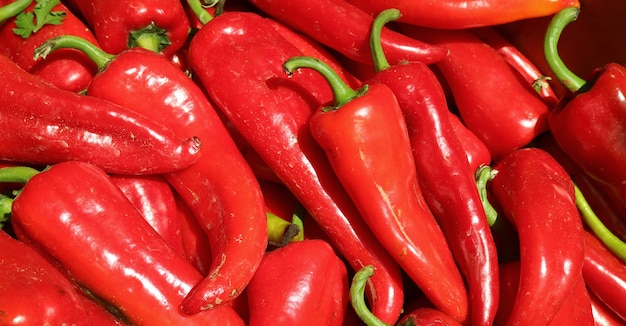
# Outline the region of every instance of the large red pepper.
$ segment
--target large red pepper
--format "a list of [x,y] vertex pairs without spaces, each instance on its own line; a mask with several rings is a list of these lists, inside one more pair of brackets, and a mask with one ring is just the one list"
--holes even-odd
[[79,160],[93,163],[111,173],[134,174],[145,174],[170,172],[187,167],[197,161],[200,147],[199,138],[193,137],[182,140],[175,135],[172,130],[122,106],[95,97],[79,95],[70,91],[60,89],[38,77],[30,74],[20,68],[4,55],[0,55],[0,136],[0,140],[4,145],[0,151],[0,159],[36,164],[50,164],[70,160]]
[[607,189],[607,194],[619,207],[622,214],[626,212],[626,150],[624,144],[626,133],[626,126],[623,122],[626,118],[626,100],[623,95],[626,91],[626,67],[615,63],[608,63],[596,72],[595,76],[589,81],[582,80],[566,67],[558,55],[557,44],[563,28],[576,19],[580,12],[578,8],[568,8],[555,15],[546,33],[545,45],[546,59],[556,77],[570,92],[549,115],[549,124],[551,132],[559,146],[578,166]]
[[509,22],[531,18],[551,15],[568,6],[580,6],[578,0],[501,0],[475,1],[442,0],[438,1],[422,0],[389,0],[385,1],[367,0],[347,0],[370,14],[376,14],[388,8],[398,8],[403,14],[399,21],[425,27],[445,29],[464,29],[473,27],[498,25]]
[[499,53],[468,30],[447,31],[421,28],[409,25],[403,25],[403,31],[409,35],[417,37],[449,49],[449,55],[436,64],[450,88],[457,109],[464,124],[480,138],[489,149],[493,158],[496,162],[513,150],[527,145],[539,134],[548,130],[547,117],[549,107],[531,86],[516,73]]
[[[404,117],[414,159],[417,179],[426,203],[428,204],[444,233],[456,262],[458,263],[468,285],[471,325],[491,325],[496,313],[499,293],[498,268],[498,257],[495,244],[475,181],[475,171],[470,166],[465,150],[456,133],[450,120],[451,112],[448,108],[444,92],[435,74],[424,64],[416,62],[389,66],[378,38],[381,25],[400,17],[400,12],[394,9],[382,10],[373,23],[371,46],[377,75],[365,83],[381,83],[387,85],[395,94]],[[391,133],[388,128],[379,128],[387,134]],[[389,116],[391,116],[392,104],[389,104]],[[396,147],[388,142],[388,146]]]
[[2,280],[0,286],[0,324],[5,325],[86,325],[91,323],[80,296],[68,279],[45,258],[32,248],[18,240],[11,237],[4,231],[0,229],[0,268]]
[[248,283],[260,261],[267,245],[267,229],[264,203],[258,182],[214,108],[200,87],[182,71],[163,56],[142,48],[132,48],[114,56],[103,52],[89,43],[74,37],[59,37],[42,46],[42,50],[49,46],[49,50],[66,46],[74,46],[86,50],[102,69],[93,79],[87,91],[90,95],[123,105],[169,127],[179,136],[194,134],[205,141],[203,151],[207,155],[201,155],[197,162],[186,169],[164,175],[168,181],[185,201],[207,233],[211,245],[212,261],[206,278],[191,291],[185,302],[185,312],[194,313],[226,303],[236,297]]
[[[294,57],[284,63],[286,72],[292,73],[300,68],[310,68],[316,70],[326,78],[334,91],[335,96],[333,104],[317,110],[310,120],[311,134],[324,150],[334,171],[359,210],[363,218],[381,243],[409,276],[425,293],[435,306],[462,322],[466,320],[468,302],[466,290],[445,237],[425,201],[416,174],[416,169],[403,113],[392,89],[382,83],[369,82],[362,88],[354,90],[342,81],[334,71],[320,61],[310,57]],[[467,162],[463,155],[463,162]]]
[[494,167],[497,172],[491,182],[491,188],[494,200],[501,209],[502,214],[514,224],[519,234],[521,267],[518,293],[506,325],[524,325],[531,321],[540,324],[548,324],[554,317],[571,291],[581,272],[584,259],[584,243],[582,222],[577,208],[573,183],[566,171],[546,152],[537,148],[525,148],[514,151],[508,155]]
[[[314,1],[298,0],[283,0],[279,1],[257,0],[250,1],[263,12],[325,45],[356,61],[371,64],[371,56],[368,43],[370,30],[373,18],[368,14],[344,0],[318,0]],[[395,31],[385,28],[381,36],[381,41],[387,52],[387,56],[391,62],[396,63],[406,60],[428,63],[436,62],[446,56],[447,52],[445,48],[424,43],[401,34]]]
[[172,249],[145,220],[104,171],[91,164],[80,162],[62,162],[30,177],[12,205],[12,223],[17,227],[19,239],[24,239],[52,257],[82,286],[99,298],[117,308],[130,322],[140,325],[243,325],[243,321],[230,307],[224,306],[192,315],[185,315],[179,308],[180,303],[193,286],[203,279],[201,274],[189,263]]
[[194,75],[198,78],[213,101],[246,140],[298,199],[324,231],[333,245],[343,255],[354,270],[358,270],[365,264],[374,264],[378,271],[369,284],[368,293],[373,311],[384,320],[394,321],[400,315],[404,296],[400,268],[383,248],[364,222],[330,167],[322,149],[313,140],[308,129],[308,121],[315,108],[333,98],[330,89],[320,75],[307,71],[299,72],[289,78],[283,71],[282,63],[291,57],[303,54],[283,37],[262,17],[254,13],[236,12],[227,12],[209,21],[192,39],[189,52]]
[[[46,1],[27,1],[30,5],[22,13],[0,25],[0,52],[16,62],[22,69],[39,76],[60,88],[75,92],[84,91],[96,71],[96,67],[83,53],[70,49],[66,49],[53,54],[45,62],[33,60],[33,52],[35,48],[47,39],[56,36],[68,34],[82,37],[95,43],[96,39],[92,33],[78,17],[63,4],[58,1],[49,1],[42,9],[38,9],[41,3],[47,2]],[[38,24],[54,14],[62,20],[57,24],[47,23],[41,26],[28,26],[34,24],[24,16],[33,14],[33,10],[37,11],[36,20]],[[4,0],[0,2],[0,6],[6,5],[12,1]],[[16,32],[18,25],[22,26],[23,32]]]
[[103,50],[110,53],[117,54],[131,47],[142,47],[164,55],[170,57],[184,46],[189,33],[190,25],[184,8],[180,0],[159,0],[143,1],[127,0],[114,2],[105,0],[67,0],[67,5],[78,12],[92,30]]
[[348,303],[348,276],[345,264],[335,253],[333,248],[326,242],[322,240],[305,240],[290,243],[284,246],[268,252],[263,259],[257,271],[246,289],[250,312],[250,325],[343,325],[344,317]]

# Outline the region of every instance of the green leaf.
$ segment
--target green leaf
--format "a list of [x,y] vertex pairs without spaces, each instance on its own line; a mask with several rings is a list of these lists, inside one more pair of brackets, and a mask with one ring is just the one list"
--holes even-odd
[[45,24],[60,25],[66,16],[66,12],[62,11],[51,11],[54,7],[60,4],[60,0],[36,0],[37,3],[32,12],[23,12],[16,16],[15,22],[16,26],[12,31],[23,38],[26,38],[40,30]]

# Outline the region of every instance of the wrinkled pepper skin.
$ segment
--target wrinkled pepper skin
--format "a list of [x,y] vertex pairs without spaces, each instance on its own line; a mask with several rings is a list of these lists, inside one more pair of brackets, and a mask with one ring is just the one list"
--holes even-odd
[[32,248],[0,230],[0,274],[2,278],[0,285],[0,325],[89,325],[91,322],[80,297],[68,279],[45,258]]
[[524,148],[512,152],[494,167],[497,173],[491,182],[491,189],[494,200],[501,209],[502,215],[513,223],[519,235],[521,268],[518,293],[506,325],[526,325],[531,321],[539,325],[546,325],[550,323],[573,288],[582,270],[584,259],[584,242],[582,221],[576,206],[573,183],[565,170],[546,152],[537,148]]
[[[74,92],[78,92],[85,89],[96,71],[96,66],[83,54],[77,51],[69,49],[58,52],[48,58],[45,62],[33,60],[33,52],[35,48],[49,38],[61,35],[74,35],[82,37],[96,43],[95,36],[75,14],[67,8],[64,4],[60,3],[54,7],[52,11],[64,12],[65,16],[60,25],[47,24],[27,38],[23,38],[12,31],[16,27],[14,18],[0,25],[0,52],[15,62],[23,69],[48,81],[57,87]],[[32,12],[37,2],[33,2],[25,11]],[[1,7],[12,2],[8,0],[4,0],[0,3]]]
[[343,325],[345,313],[349,302],[348,293],[348,280],[347,269],[344,263],[335,253],[330,244],[322,240],[314,240],[293,241],[285,246],[267,252],[249,285],[246,289],[250,314],[249,325],[272,325],[276,326],[285,325],[317,325],[338,326]]
[[225,306],[190,316],[183,313],[179,307],[180,303],[193,286],[202,280],[202,275],[190,264],[172,249],[145,220],[134,206],[115,185],[104,171],[91,164],[80,162],[64,162],[55,165],[31,178],[13,202],[12,220],[19,230],[18,236],[29,241],[56,259],[78,283],[109,304],[120,310],[129,321],[138,325],[243,325],[243,320],[229,307]]
[[200,149],[200,140],[194,136],[186,139],[177,138],[172,130],[122,106],[94,97],[81,95],[58,88],[38,77],[26,72],[5,56],[0,55],[0,139],[4,145],[0,151],[0,158],[4,160],[46,165],[69,160],[78,160],[93,163],[111,173],[130,174],[149,174],[171,172],[190,166],[198,160]]
[[229,12],[216,17],[204,26],[194,37],[190,45],[190,63],[196,76],[215,104],[281,180],[294,194],[325,233],[333,245],[346,259],[354,271],[366,264],[373,264],[378,271],[372,278],[367,291],[372,303],[372,309],[383,321],[394,322],[400,314],[404,295],[400,268],[374,237],[334,174],[322,150],[312,138],[308,129],[308,121],[315,108],[333,98],[330,89],[318,74],[305,71],[289,76],[282,69],[283,62],[302,53],[269,25],[263,17],[253,13]]

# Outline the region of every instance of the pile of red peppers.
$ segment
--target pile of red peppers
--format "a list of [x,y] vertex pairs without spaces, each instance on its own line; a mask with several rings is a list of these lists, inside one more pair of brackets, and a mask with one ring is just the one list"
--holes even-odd
[[[586,12],[586,0],[488,0],[476,5],[453,1],[289,0],[0,0],[0,142],[0,318],[0,325],[346,325],[625,325],[626,321],[626,71],[623,62],[606,60],[599,66],[570,69],[558,43]],[[526,37],[523,22],[544,21],[541,43]]]

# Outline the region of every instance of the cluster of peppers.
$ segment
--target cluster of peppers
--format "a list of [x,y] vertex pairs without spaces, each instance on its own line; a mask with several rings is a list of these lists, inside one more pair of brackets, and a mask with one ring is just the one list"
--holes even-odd
[[[626,153],[623,142],[626,137],[626,67],[609,62],[586,81],[576,76],[558,56],[557,46],[562,30],[582,13],[578,0],[487,1],[481,6],[463,6],[452,1],[282,0],[200,1],[0,0],[0,139],[5,144],[0,151],[0,325],[618,325],[626,323]],[[504,37],[499,27],[525,19],[550,17],[542,50],[556,82]]]

